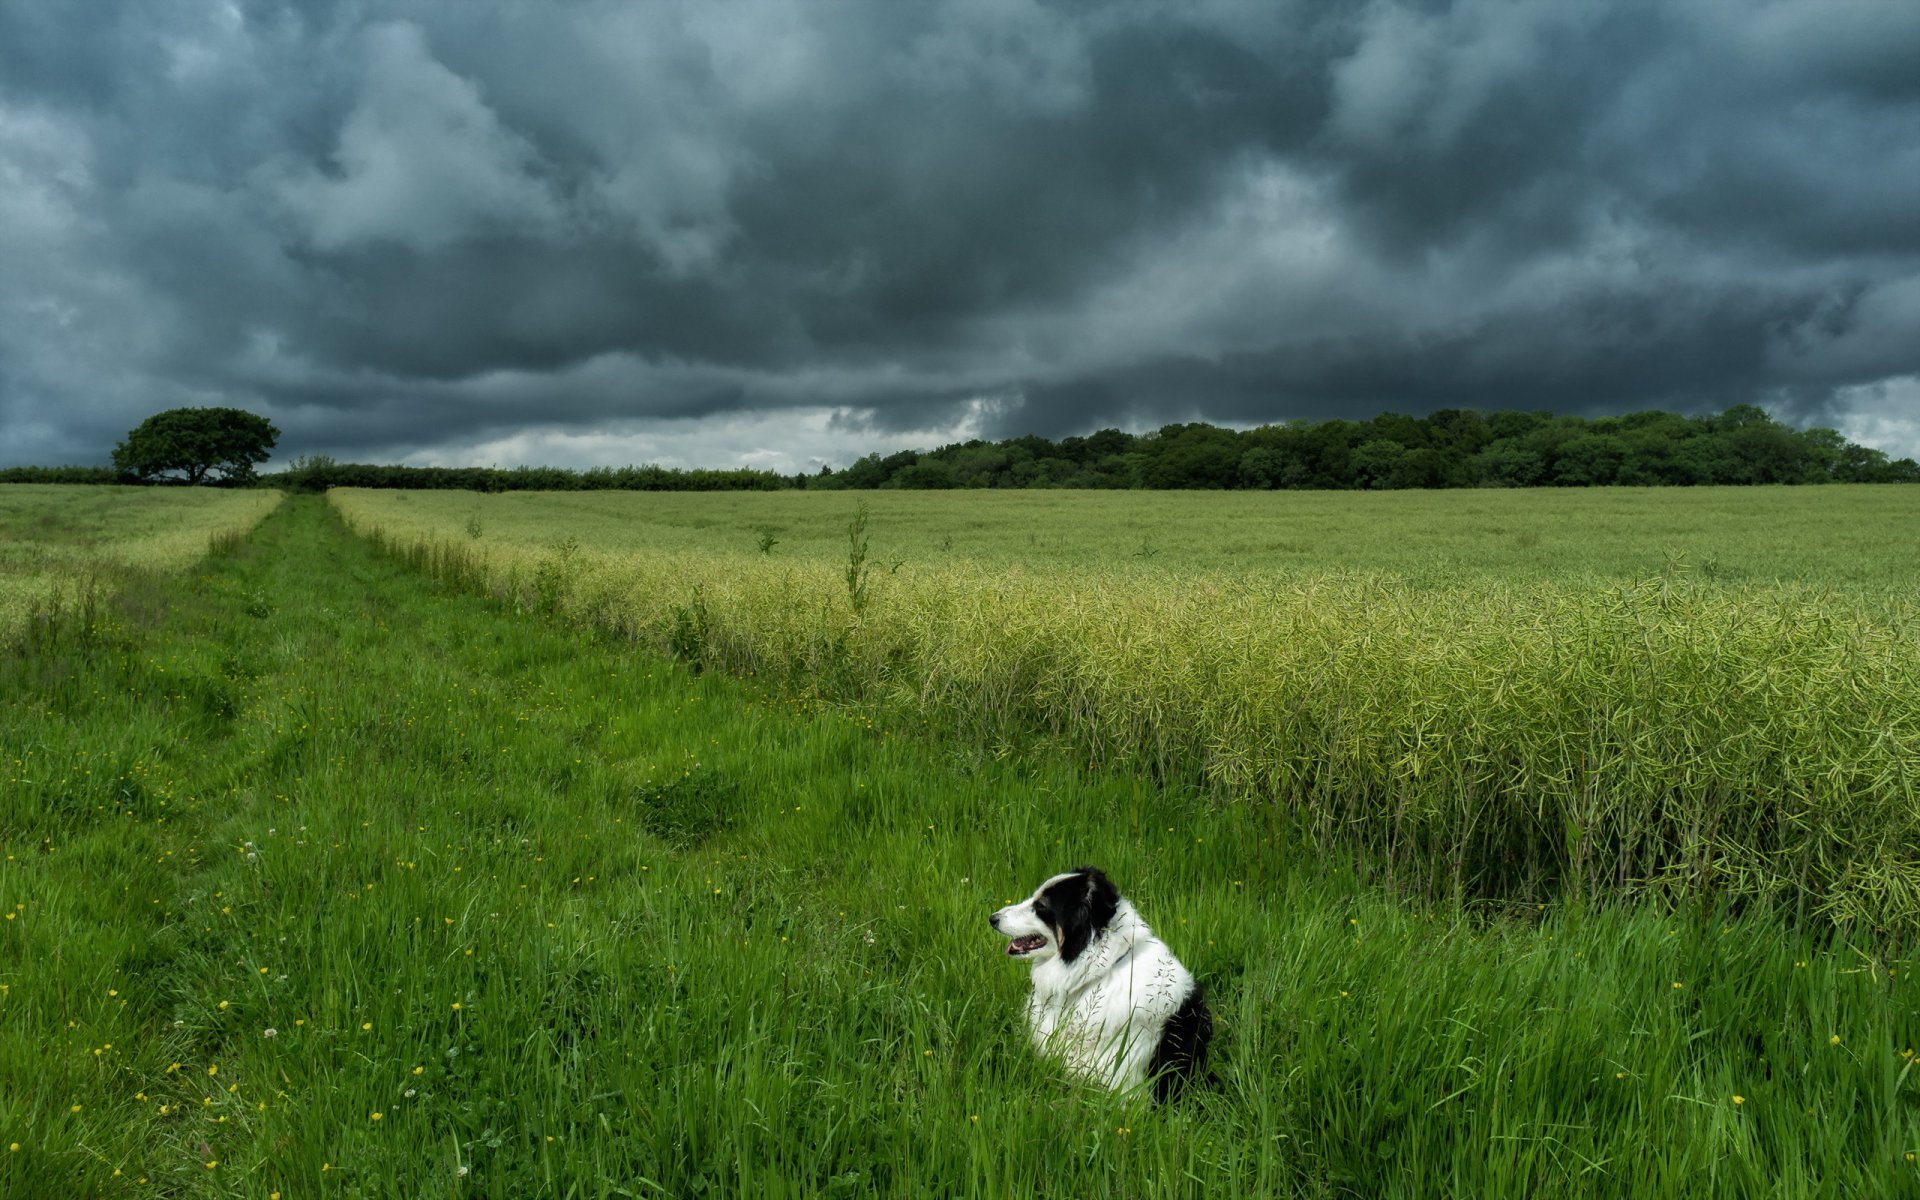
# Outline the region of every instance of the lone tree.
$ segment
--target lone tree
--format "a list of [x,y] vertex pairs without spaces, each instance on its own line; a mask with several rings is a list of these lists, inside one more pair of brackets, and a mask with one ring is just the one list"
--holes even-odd
[[255,478],[255,464],[266,461],[280,432],[266,419],[243,410],[231,408],[179,408],[156,414],[137,426],[113,452],[113,466],[122,473],[147,481],[174,480],[194,484],[210,481],[212,472],[225,481],[249,481]]

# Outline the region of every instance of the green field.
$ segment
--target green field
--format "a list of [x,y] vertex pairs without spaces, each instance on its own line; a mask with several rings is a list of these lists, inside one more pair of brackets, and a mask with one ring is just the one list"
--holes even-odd
[[204,556],[213,538],[243,534],[281,499],[277,492],[40,485],[0,486],[0,643],[20,633],[37,612],[44,615],[61,606],[82,602],[98,581],[111,582],[131,571],[178,570]]
[[894,491],[862,493],[512,493],[335,491],[347,512],[377,504],[380,523],[401,536],[480,530],[479,541],[543,547],[566,535],[601,550],[758,555],[762,534],[774,536],[773,556],[840,564],[846,556],[846,521],[857,504],[869,506],[875,554],[923,570],[958,561],[1040,571],[1126,569],[1304,574],[1378,571],[1426,585],[1449,586],[1468,578],[1584,584],[1645,579],[1672,570],[1718,582],[1795,582],[1910,598],[1920,570],[1920,542],[1891,534],[1920,524],[1920,489],[1898,486],[1634,488],[1365,492],[1219,492],[979,491],[941,495]]
[[[1494,558],[1458,582],[1373,559],[1317,564],[1282,587],[1261,564],[994,560],[893,568],[885,504],[871,513],[868,591],[848,585],[847,502],[818,508],[812,549],[795,519],[763,555],[754,526],[721,518],[722,546],[650,537],[652,514],[692,510],[642,495],[598,533],[564,497],[338,496],[335,505],[389,548],[352,536],[326,502],[295,498],[191,574],[129,573],[108,620],[66,622],[5,658],[0,723],[0,1196],[60,1196],[1896,1196],[1920,1194],[1919,956],[1896,900],[1915,845],[1899,823],[1913,743],[1909,611],[1884,564],[1840,580],[1818,567],[1830,537],[1760,581],[1702,577],[1691,545],[1649,547],[1651,575],[1623,564],[1612,583],[1514,576]],[[1471,757],[1439,748],[1399,790],[1368,791],[1370,738],[1414,713],[1448,729],[1440,699],[1484,703],[1489,679],[1522,692],[1480,721],[1608,716],[1693,693],[1719,716],[1655,707],[1636,778],[1747,782],[1739,793],[1703,790],[1694,813],[1735,822],[1751,797],[1800,796],[1820,840],[1775,839],[1752,875],[1604,888],[1538,842],[1534,867],[1451,883],[1365,822],[1419,817],[1435,772],[1468,797]],[[1207,986],[1220,1024],[1216,1087],[1161,1109],[1064,1086],[1023,1044],[1024,968],[1006,961],[984,915],[1055,870],[1085,860],[1104,865]],[[1013,677],[957,661],[991,629],[1015,643],[1048,596],[1083,621],[1030,681],[1058,680],[1097,627],[1191,638],[1224,713],[1257,616],[1283,621],[1299,672],[1360,706],[1342,735],[1290,742],[1315,787],[1192,769],[1178,738],[1088,756],[1084,731],[1004,686]],[[1838,868],[1810,903],[1779,883],[1797,845]],[[1018,510],[980,508],[927,528],[930,547],[977,519],[999,540]],[[1757,721],[1779,747],[1686,742]],[[1543,732],[1494,765],[1545,771]],[[726,624],[781,588],[788,599],[765,624]],[[1498,669],[1422,692],[1477,655]],[[1560,697],[1638,677],[1661,673],[1637,692]],[[936,644],[957,660],[947,674],[925,672]],[[1845,858],[1875,820],[1881,842]]]

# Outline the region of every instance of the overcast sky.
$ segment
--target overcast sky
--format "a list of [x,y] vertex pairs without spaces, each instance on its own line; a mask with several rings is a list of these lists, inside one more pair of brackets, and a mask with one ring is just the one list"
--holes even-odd
[[275,461],[312,452],[375,462],[814,466],[905,445],[1202,419],[1235,424],[1461,406],[1607,413],[1655,407],[1697,413],[1755,401],[1794,425],[1823,424],[1899,455],[1920,454],[1920,4],[1912,0],[1581,0],[1331,3],[1320,0],[340,0],[5,0],[0,3],[0,464],[101,463],[130,426],[165,407],[232,404],[268,415],[283,431]]

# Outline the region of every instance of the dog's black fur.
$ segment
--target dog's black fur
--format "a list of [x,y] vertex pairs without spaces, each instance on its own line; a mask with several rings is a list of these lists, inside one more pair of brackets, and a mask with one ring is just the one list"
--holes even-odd
[[1167,1022],[1160,1042],[1149,1065],[1149,1077],[1152,1081],[1156,1100],[1165,1103],[1175,1098],[1193,1083],[1213,1080],[1210,1072],[1202,1079],[1213,1033],[1213,1020],[1198,984]]

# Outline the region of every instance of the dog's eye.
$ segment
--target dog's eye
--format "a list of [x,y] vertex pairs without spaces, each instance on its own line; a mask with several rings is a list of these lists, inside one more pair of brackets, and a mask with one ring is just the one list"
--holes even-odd
[[1036,917],[1043,922],[1051,922],[1052,918],[1052,914],[1050,908],[1043,904],[1036,904],[1033,911]]

